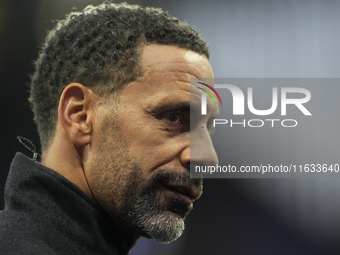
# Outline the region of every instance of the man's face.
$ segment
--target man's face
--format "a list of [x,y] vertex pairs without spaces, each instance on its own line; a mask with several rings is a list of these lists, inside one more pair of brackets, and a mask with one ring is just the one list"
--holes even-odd
[[[206,57],[190,51],[171,46],[150,45],[143,48],[141,61],[143,70],[143,75],[135,81],[125,86],[119,95],[119,100],[115,107],[104,104],[98,111],[99,124],[91,145],[90,167],[85,173],[92,192],[96,199],[110,215],[122,229],[136,237],[143,236],[167,243],[177,239],[182,233],[184,229],[184,219],[193,207],[192,202],[202,194],[202,179],[190,179],[190,164],[216,165],[217,157],[212,145],[207,127],[209,115],[200,117],[194,129],[199,141],[195,146],[202,146],[203,157],[190,158],[190,78],[212,77],[212,72]],[[196,100],[200,99],[199,91]],[[217,109],[212,109],[212,115]]]

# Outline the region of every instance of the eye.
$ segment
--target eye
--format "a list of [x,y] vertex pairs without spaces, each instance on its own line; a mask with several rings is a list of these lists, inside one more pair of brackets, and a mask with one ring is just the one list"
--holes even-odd
[[164,118],[173,124],[182,124],[182,120],[181,119],[182,113],[180,112],[172,112],[164,114]]

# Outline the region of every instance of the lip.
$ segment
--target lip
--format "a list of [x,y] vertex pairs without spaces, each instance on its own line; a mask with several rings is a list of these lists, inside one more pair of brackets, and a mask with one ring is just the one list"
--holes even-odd
[[194,190],[192,187],[184,185],[163,185],[164,187],[172,192],[176,193],[177,195],[181,197],[186,201],[191,204],[194,201],[200,197],[201,193]]

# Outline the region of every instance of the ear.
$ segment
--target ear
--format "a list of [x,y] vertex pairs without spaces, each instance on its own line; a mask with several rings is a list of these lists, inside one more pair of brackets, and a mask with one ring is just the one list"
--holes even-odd
[[94,93],[81,84],[77,83],[72,83],[67,86],[64,90],[60,98],[59,106],[58,111],[58,120],[72,142],[79,147],[84,147],[91,142],[91,137],[93,130],[93,115],[95,111],[91,109],[94,98]]

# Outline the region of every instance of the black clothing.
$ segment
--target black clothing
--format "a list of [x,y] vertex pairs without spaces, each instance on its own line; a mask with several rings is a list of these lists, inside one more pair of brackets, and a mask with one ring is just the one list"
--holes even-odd
[[107,254],[127,254],[133,241],[118,227],[98,204],[75,185],[54,171],[45,167],[21,154],[17,153],[11,165],[5,188],[5,210],[0,212],[0,254],[32,254],[36,255],[45,254],[98,254],[102,255]]

